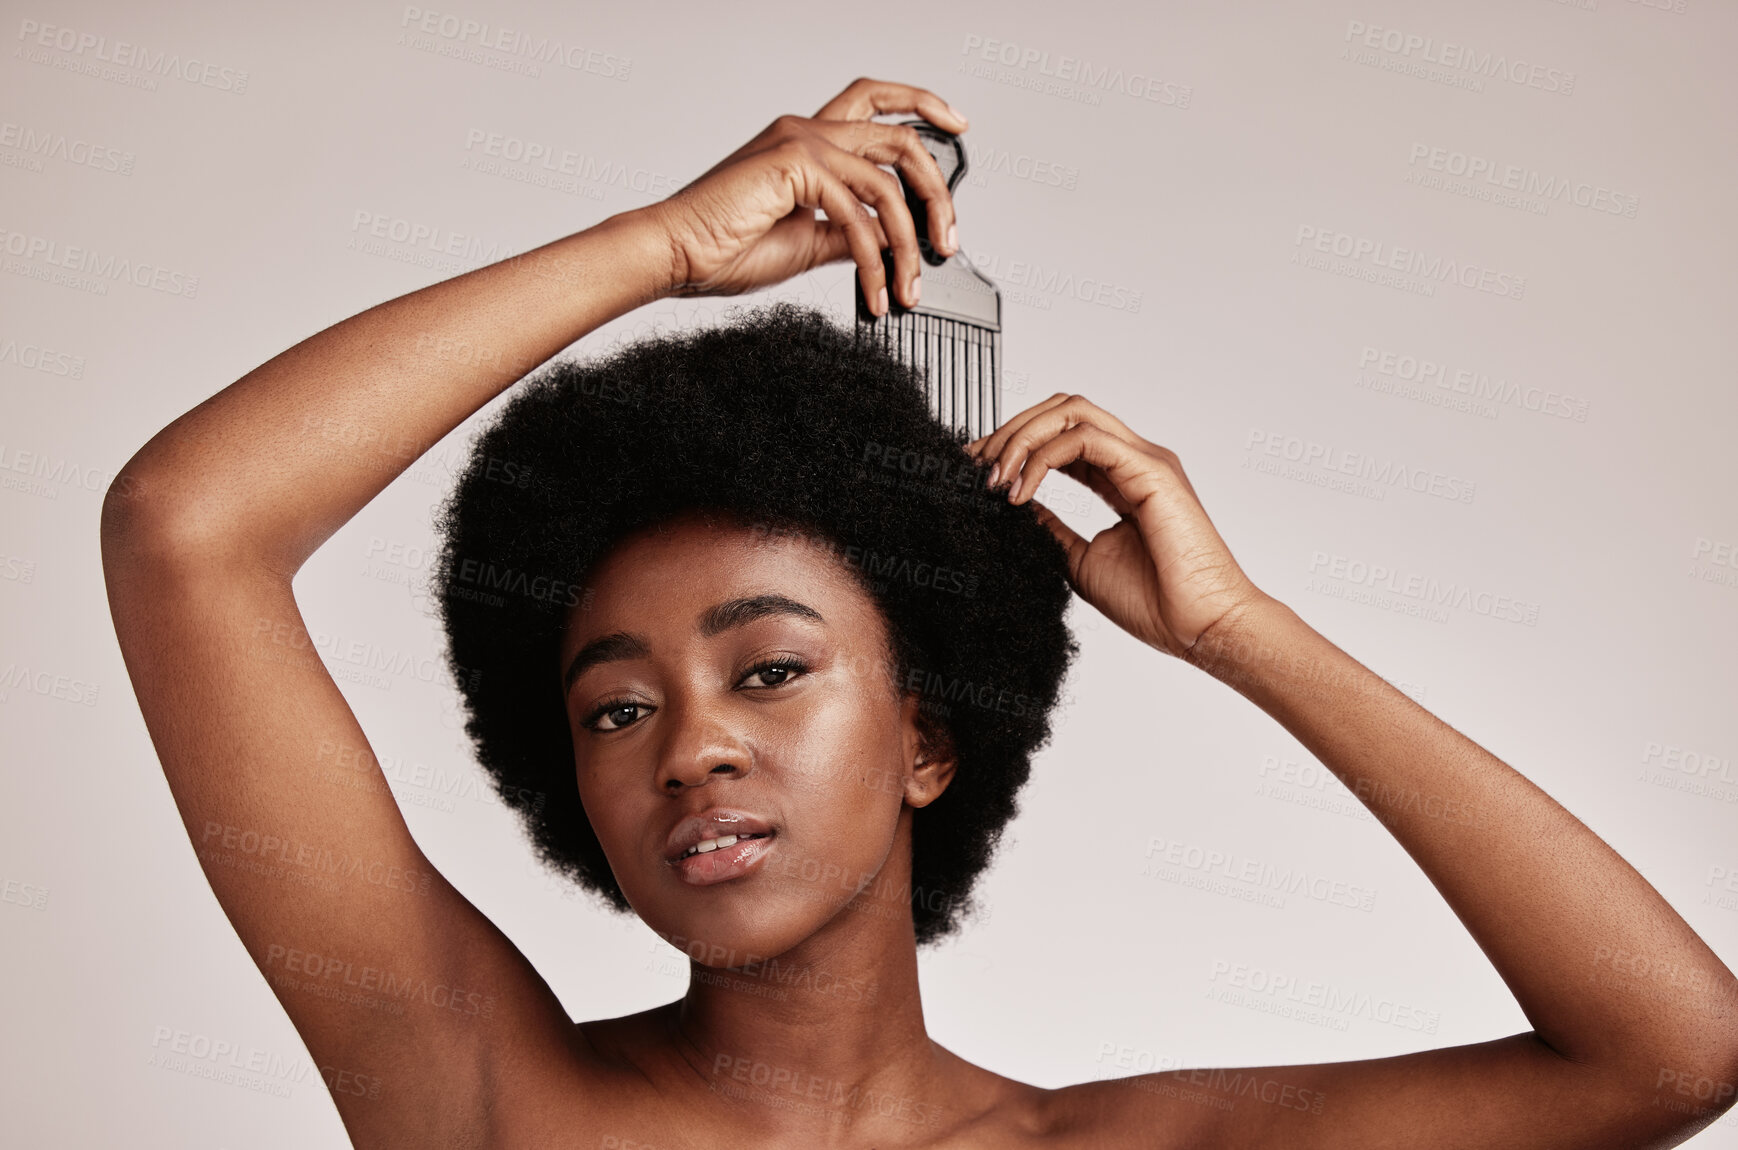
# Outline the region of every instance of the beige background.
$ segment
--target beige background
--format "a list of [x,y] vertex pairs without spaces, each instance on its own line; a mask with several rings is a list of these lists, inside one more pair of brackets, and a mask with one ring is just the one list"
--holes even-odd
[[[959,195],[962,242],[1007,291],[1010,412],[1061,390],[1082,392],[1180,454],[1215,521],[1250,574],[1332,639],[1549,791],[1632,862],[1731,965],[1738,951],[1738,739],[1738,507],[1733,349],[1738,8],[1716,0],[1383,0],[1240,3],[805,6],[466,4],[420,34],[404,6],[329,2],[310,6],[8,4],[0,73],[0,613],[0,879],[5,883],[0,1108],[15,1146],[309,1147],[344,1144],[340,1122],[296,1035],[208,892],[150,747],[106,616],[96,519],[107,478],[161,425],[291,344],[365,307],[665,195],[784,112],[810,113],[859,73],[931,86],[971,116],[976,178]],[[1420,871],[1278,725],[1223,686],[1141,647],[1082,606],[1071,703],[983,893],[992,913],[922,964],[932,1034],[965,1057],[1046,1086],[1155,1068],[1347,1060],[1475,1041],[1527,1029],[1511,995]],[[635,921],[609,917],[544,878],[463,753],[451,689],[433,670],[441,639],[416,582],[467,426],[404,475],[306,565],[297,590],[430,858],[525,950],[578,1018],[623,1014],[679,995],[685,978],[672,952]],[[1293,893],[1276,907],[1193,887],[1192,847],[1373,889],[1367,911]],[[1505,203],[1429,183],[1441,167],[1521,168],[1567,192]],[[1373,283],[1375,246],[1485,271],[1503,294],[1436,279]],[[487,21],[576,46],[573,68],[477,49],[462,20]],[[1287,1017],[1241,968],[1331,988],[1365,1007]],[[1539,69],[1532,85],[1420,61],[1448,41]],[[574,153],[564,187],[489,153],[491,136]],[[580,353],[658,325],[708,321],[716,304],[657,306],[590,337]],[[132,263],[143,280],[51,281],[70,246]],[[1065,55],[1149,84],[1155,99],[1051,78]],[[779,291],[848,314],[850,271],[837,266]],[[242,1082],[211,1079],[223,1060],[172,1054],[178,1031],[269,1069]],[[1044,496],[1079,527],[1109,519],[1061,477]],[[1328,483],[1360,462],[1446,493]],[[1366,252],[1345,274],[1301,262],[1335,234]],[[407,665],[385,674],[344,661],[354,642]],[[1179,869],[1144,876],[1153,839],[1178,844]],[[1738,1147],[1738,1117],[1690,1143]],[[1418,596],[1429,585],[1468,592],[1438,608]],[[1328,466],[1273,470],[1310,450]],[[1443,369],[1396,392],[1421,360]],[[161,52],[194,78],[149,69]]]

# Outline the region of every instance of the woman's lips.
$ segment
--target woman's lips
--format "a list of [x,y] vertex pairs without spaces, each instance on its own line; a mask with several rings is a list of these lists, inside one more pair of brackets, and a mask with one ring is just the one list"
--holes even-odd
[[703,853],[684,856],[671,863],[680,879],[689,885],[709,885],[733,880],[754,872],[776,843],[776,833],[770,832],[763,837],[740,839],[733,844]]

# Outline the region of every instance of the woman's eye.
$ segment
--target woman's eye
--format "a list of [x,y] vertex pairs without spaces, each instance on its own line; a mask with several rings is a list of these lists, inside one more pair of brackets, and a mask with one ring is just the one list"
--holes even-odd
[[[587,721],[585,725],[595,730],[614,730],[621,729],[637,720],[639,712],[645,709],[643,705],[636,703],[610,703],[594,714],[593,718]],[[617,722],[614,717],[620,716],[625,712],[635,712],[634,718],[628,722]],[[610,725],[601,725],[605,719],[611,720]]]
[[749,670],[744,677],[745,684],[749,679],[760,678],[762,687],[775,687],[784,685],[793,675],[807,672],[807,666],[799,661],[791,659],[781,659],[757,665]]
[[[621,730],[639,721],[646,712],[654,709],[645,704],[617,699],[600,705],[582,724],[586,728],[599,731]],[[790,681],[792,676],[804,674],[809,670],[807,663],[787,657],[764,662],[753,667],[744,673],[741,683],[760,690],[781,687]],[[760,679],[758,685],[750,681]]]

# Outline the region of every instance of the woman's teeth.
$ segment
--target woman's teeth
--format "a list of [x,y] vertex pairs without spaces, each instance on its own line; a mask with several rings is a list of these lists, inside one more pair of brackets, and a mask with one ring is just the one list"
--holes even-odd
[[701,853],[708,853],[715,850],[731,846],[740,840],[759,838],[766,836],[759,834],[750,834],[736,835],[732,834],[700,842],[680,856],[684,858]]

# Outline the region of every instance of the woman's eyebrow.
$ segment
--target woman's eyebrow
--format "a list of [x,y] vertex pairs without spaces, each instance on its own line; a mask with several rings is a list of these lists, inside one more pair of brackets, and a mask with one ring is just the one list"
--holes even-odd
[[710,638],[728,629],[741,626],[763,617],[782,614],[788,614],[825,623],[819,612],[806,605],[779,594],[763,594],[756,596],[729,600],[716,605],[702,614],[697,629],[702,636]]
[[[712,606],[702,613],[697,624],[697,631],[703,637],[711,638],[729,629],[743,626],[761,618],[777,615],[789,615],[824,623],[824,617],[812,607],[779,594],[764,594],[728,600]],[[564,694],[571,690],[572,685],[584,672],[601,663],[643,657],[649,654],[649,643],[643,635],[624,632],[614,632],[587,643],[574,657],[564,674]]]

